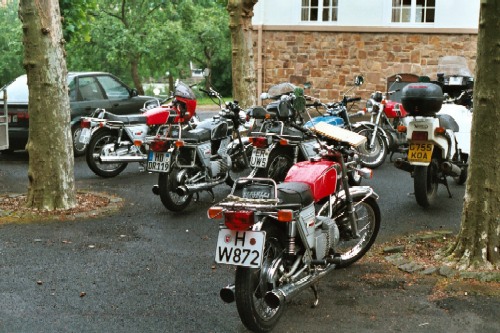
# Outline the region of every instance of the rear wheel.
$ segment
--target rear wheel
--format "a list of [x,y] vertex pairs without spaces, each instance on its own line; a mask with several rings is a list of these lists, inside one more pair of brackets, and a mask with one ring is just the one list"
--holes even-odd
[[414,173],[414,185],[415,197],[418,204],[423,207],[428,207],[433,204],[437,195],[438,185],[439,180],[438,177],[438,167],[437,163],[434,159],[428,166],[415,166]]
[[281,272],[278,268],[273,266],[280,260],[283,253],[284,245],[284,238],[279,230],[274,226],[266,227],[262,230],[266,231],[266,236],[263,257],[262,266],[258,269],[239,266],[236,271],[235,284],[235,297],[238,313],[243,323],[248,329],[258,332],[263,332],[270,331],[277,323],[284,310],[285,304],[281,304],[275,308],[270,307],[264,300],[266,293],[277,287]]
[[279,147],[272,150],[269,156],[268,161],[266,167],[258,170],[256,174],[257,177],[262,177],[271,178],[277,182],[283,182],[290,168],[292,167],[293,163],[292,155],[290,151],[281,147]]
[[[232,165],[230,168],[228,177],[226,179],[226,184],[232,187],[234,183],[238,178],[247,176],[251,173],[251,168],[249,164],[253,148],[253,145],[247,145],[244,150],[238,142],[235,146],[227,150],[227,154],[231,157]],[[246,163],[245,160],[245,155],[246,153]]]
[[118,137],[116,133],[108,130],[102,130],[94,133],[91,138],[86,150],[86,160],[89,167],[95,174],[101,177],[108,178],[114,177],[118,175],[127,167],[127,163],[101,163],[99,160],[99,156],[119,156],[119,150],[105,148],[118,142]]
[[82,130],[79,123],[76,123],[71,129],[72,135],[74,156],[77,157],[85,155],[87,145],[79,142],[79,138]]
[[462,185],[466,182],[468,171],[468,166],[463,166],[461,169],[461,173],[459,177],[454,177],[454,179],[457,185]]
[[373,143],[373,147],[370,147],[370,143],[372,139],[373,135],[373,129],[369,128],[363,128],[356,130],[357,133],[366,137],[367,139],[365,143],[358,146],[357,149],[359,153],[362,164],[367,167],[374,169],[378,167],[383,164],[386,158],[388,150],[387,143],[380,131],[377,132],[375,139]]
[[193,194],[182,195],[177,192],[177,188],[181,185],[183,185],[187,178],[187,173],[185,170],[181,169],[174,165],[170,173],[160,173],[158,182],[160,199],[162,203],[167,209],[171,211],[178,212],[184,210],[188,206],[192,199]]

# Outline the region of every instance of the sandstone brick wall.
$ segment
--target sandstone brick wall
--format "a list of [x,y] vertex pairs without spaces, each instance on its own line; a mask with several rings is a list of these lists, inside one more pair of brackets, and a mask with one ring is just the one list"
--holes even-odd
[[[271,31],[263,31],[262,64],[263,92],[273,84],[289,81],[299,85],[308,82],[312,82],[312,89],[306,90],[306,94],[314,96],[324,101],[338,100],[342,93],[352,85],[355,75],[362,74],[365,78],[365,83],[362,87],[355,89],[356,95],[366,99],[375,90],[386,91],[386,78],[399,73],[409,73],[428,76],[432,79],[436,78],[438,59],[442,56],[458,55],[466,57],[472,74],[475,68],[477,35],[394,33],[367,33],[321,32]],[[257,49],[254,54],[257,59]]]

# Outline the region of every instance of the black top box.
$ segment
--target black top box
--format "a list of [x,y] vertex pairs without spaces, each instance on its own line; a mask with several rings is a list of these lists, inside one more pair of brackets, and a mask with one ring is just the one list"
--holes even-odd
[[426,82],[413,83],[409,84],[402,89],[401,101],[405,110],[412,116],[433,116],[440,110],[444,99],[442,90],[440,86],[436,84]]

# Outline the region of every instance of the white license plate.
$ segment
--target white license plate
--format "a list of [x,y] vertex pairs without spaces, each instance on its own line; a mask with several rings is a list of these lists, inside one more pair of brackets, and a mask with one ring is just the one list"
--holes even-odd
[[235,231],[228,229],[219,230],[216,252],[215,259],[217,263],[256,268],[261,266],[265,237],[265,232],[245,231]]
[[251,156],[250,165],[253,167],[261,168],[265,168],[267,164],[270,152],[270,150],[266,149],[254,149]]
[[449,85],[462,85],[463,83],[463,77],[449,77]]
[[79,138],[79,142],[83,144],[87,144],[90,142],[91,134],[91,130],[88,128],[83,128],[81,131]]
[[148,171],[163,172],[167,172],[169,168],[171,155],[170,152],[156,152],[150,151],[148,155],[147,168]]

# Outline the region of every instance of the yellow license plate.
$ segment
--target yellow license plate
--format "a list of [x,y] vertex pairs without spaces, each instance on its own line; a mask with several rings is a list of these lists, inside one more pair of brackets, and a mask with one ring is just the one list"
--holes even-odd
[[408,160],[410,162],[429,163],[431,162],[432,154],[434,146],[432,143],[425,142],[425,143],[409,143]]

